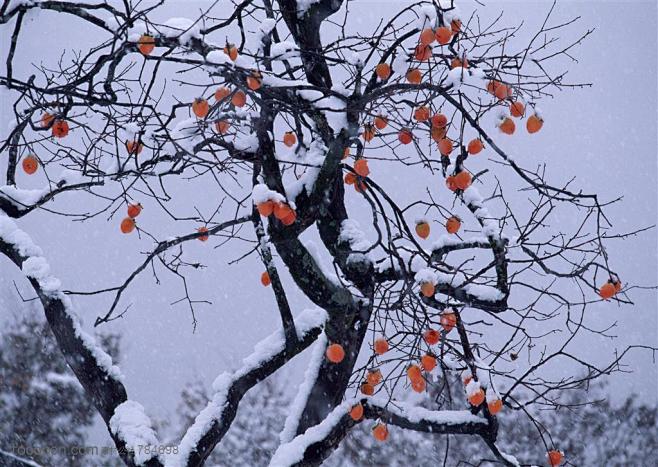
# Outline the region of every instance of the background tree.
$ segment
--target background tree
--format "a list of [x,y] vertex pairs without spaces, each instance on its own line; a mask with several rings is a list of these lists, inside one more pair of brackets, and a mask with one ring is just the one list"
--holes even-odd
[[[5,465],[14,465],[11,457],[2,454],[7,453],[31,460],[45,466],[91,466],[91,461],[83,450],[79,456],[67,448],[86,446],[87,434],[92,424],[95,410],[91,401],[66,364],[47,323],[36,315],[35,309],[16,316],[15,320],[8,322],[1,332],[0,349],[0,464]],[[118,356],[118,338],[106,335],[100,342],[116,359]]]
[[[584,360],[572,344],[580,334],[608,335],[587,313],[588,305],[600,299],[630,306],[634,284],[623,284],[608,260],[607,244],[640,232],[614,233],[604,209],[616,201],[581,192],[574,180],[555,184],[545,179],[545,167],[525,168],[495,142],[521,130],[535,135],[545,123],[538,102],[563,88],[583,86],[551,68],[557,57],[570,57],[589,31],[564,44],[558,36],[574,22],[552,23],[552,7],[539,31],[526,43],[514,43],[518,29],[481,21],[476,13],[462,14],[452,2],[418,2],[391,13],[371,32],[349,26],[349,3],[338,0],[245,0],[228,9],[219,1],[192,18],[156,19],[159,5],[46,1],[1,3],[0,23],[12,28],[7,60],[0,82],[13,96],[15,120],[0,149],[7,154],[6,184],[0,191],[0,251],[23,271],[39,298],[61,351],[106,423],[125,464],[201,466],[229,430],[244,394],[313,343],[313,357],[287,418],[271,465],[317,465],[326,459],[356,424],[375,421],[374,437],[385,440],[388,425],[424,432],[478,436],[500,464],[522,463],[499,449],[497,412],[507,409],[533,420],[535,408],[563,406],[561,396],[594,379],[619,370],[621,360],[635,345],[611,355],[609,364],[597,366]],[[178,277],[192,317],[204,298],[191,297],[186,276],[203,265],[184,250],[190,241],[246,243],[263,261],[262,283],[272,289],[283,328],[260,343],[238,370],[217,377],[210,399],[173,450],[164,451],[141,404],[129,399],[119,369],[77,322],[69,295],[112,294],[110,307],[96,316],[96,327],[126,315],[121,297],[143,271]],[[52,212],[81,222],[107,215],[124,234],[141,235],[153,247],[122,282],[89,293],[64,289],[51,273],[43,252],[14,221],[62,196],[73,197],[79,207],[90,197],[104,206],[90,210],[67,209]],[[15,76],[13,63],[24,22],[34,11],[71,17],[97,29],[84,50],[64,54],[55,64],[37,65],[33,76]],[[192,190],[215,203],[210,212],[170,209],[177,190]],[[546,428],[534,423],[543,444],[527,462],[540,462],[549,450],[551,464],[562,463],[561,447]],[[282,270],[318,309],[301,314],[290,308]],[[430,410],[399,402],[407,391],[425,392],[428,386],[439,394]],[[550,367],[566,361],[584,367],[585,376],[552,377]],[[168,221],[151,226],[140,202],[166,214]],[[41,177],[43,188],[28,190],[19,185],[19,173]],[[351,214],[361,202],[368,208],[367,230],[362,231]],[[377,177],[389,169],[399,173],[402,184],[388,187]],[[304,238],[310,230],[318,233],[323,249],[314,252]],[[556,224],[563,218],[579,219],[574,230],[561,229]],[[562,338],[555,351],[545,351],[548,335]],[[484,150],[492,157],[479,171],[475,168]],[[433,231],[445,228],[446,234],[424,241]],[[500,183],[503,174],[515,183]]]

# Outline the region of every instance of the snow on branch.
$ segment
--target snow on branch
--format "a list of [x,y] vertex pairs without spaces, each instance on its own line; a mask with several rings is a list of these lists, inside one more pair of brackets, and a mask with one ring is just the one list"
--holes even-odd
[[326,335],[323,332],[314,345],[312,355],[309,363],[306,369],[303,382],[300,386],[293,402],[291,406],[288,410],[288,416],[285,421],[283,429],[279,436],[281,442],[286,443],[290,441],[294,438],[302,415],[313,387],[318,376],[321,364],[324,358],[327,341]]
[[158,445],[158,440],[149,418],[145,413],[143,406],[137,402],[128,400],[117,406],[112,417],[109,422],[109,427],[112,433],[124,441],[127,449],[133,453],[136,464],[140,465],[144,464],[157,455],[157,449],[149,449],[148,447]]
[[[321,423],[310,428],[305,432],[279,447],[269,463],[269,467],[284,467],[307,464],[327,457],[338,445],[352,427],[366,419],[378,419],[386,423],[408,429],[438,434],[453,433],[485,434],[489,428],[487,420],[479,417],[466,410],[458,411],[449,410],[443,411],[435,411],[395,401],[395,405],[371,398],[363,399],[349,399],[337,406]],[[348,415],[352,407],[359,403],[364,406],[364,418],[357,422]]]
[[245,358],[241,367],[233,372],[224,372],[217,377],[213,384],[214,393],[206,408],[201,411],[183,437],[179,445],[179,453],[167,459],[166,467],[184,467],[188,465],[195,465],[207,457],[229,428],[241,399],[249,389],[284,365],[290,358],[303,350],[315,341],[327,319],[327,314],[323,309],[305,310],[295,319],[298,341],[292,355],[287,354],[284,330],[281,329],[264,339],[255,346],[254,352]]

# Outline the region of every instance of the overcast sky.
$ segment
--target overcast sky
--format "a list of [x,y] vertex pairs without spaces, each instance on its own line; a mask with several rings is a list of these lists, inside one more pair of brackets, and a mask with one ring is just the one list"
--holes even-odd
[[[568,81],[593,83],[592,87],[565,91],[540,103],[546,121],[542,132],[531,137],[524,133],[501,144],[520,164],[530,168],[547,161],[549,176],[558,183],[577,175],[577,185],[587,192],[597,192],[606,200],[623,194],[624,200],[607,211],[619,233],[657,222],[657,181],[656,2],[561,1],[557,6],[555,21],[583,17],[568,31],[571,38],[591,27],[597,30],[573,53],[579,63],[560,62],[558,68],[569,68]],[[184,383],[198,377],[210,385],[218,374],[237,365],[259,339],[274,331],[280,322],[271,290],[259,286],[261,263],[255,256],[234,265],[227,264],[247,251],[250,245],[242,244],[214,249],[212,243],[194,242],[185,249],[189,257],[203,261],[207,268],[190,275],[194,298],[210,300],[212,305],[197,308],[198,327],[194,333],[188,308],[170,304],[183,296],[179,281],[163,273],[158,287],[148,271],[134,282],[121,303],[132,307],[123,319],[104,326],[104,330],[122,335],[121,367],[126,377],[129,397],[140,401],[156,418],[171,418]],[[90,290],[117,285],[141,260],[139,253],[150,249],[150,241],[118,234],[118,219],[97,218],[85,223],[74,223],[39,210],[18,222],[44,250],[54,272],[69,290]],[[616,341],[593,337],[580,341],[579,354],[596,361],[629,344],[656,344],[658,328],[655,290],[635,291],[635,307],[621,307],[608,303],[595,305],[587,310],[602,327],[617,320]],[[54,14],[40,14],[25,30],[15,66],[17,76],[28,76],[33,62],[57,58],[61,49],[81,46],[91,39],[85,26]],[[611,244],[610,256],[623,281],[645,286],[658,284],[657,232],[653,231]],[[658,373],[649,353],[634,353],[626,360],[633,373],[613,376],[611,390],[618,395],[634,391],[655,402]],[[489,17],[504,9],[504,24],[516,25],[525,20],[524,34],[533,34],[551,2],[518,2],[496,1],[479,8],[483,17]],[[347,27],[364,32],[407,2],[357,0],[352,5],[353,16]],[[10,280],[17,279],[21,290],[30,295],[26,284],[6,260],[0,260],[0,315],[4,318],[22,306]],[[205,192],[189,182],[175,188],[175,206],[210,208]],[[110,297],[75,298],[76,309],[88,326],[108,307]],[[156,207],[145,203],[144,222],[163,238],[182,229],[167,223]],[[96,201],[85,197],[65,196],[48,206],[73,212],[90,209]],[[210,2],[171,2],[160,13],[162,21],[170,16],[186,16]],[[411,182],[383,165],[378,180],[393,190]],[[0,93],[0,138],[4,139],[11,114],[12,98]],[[303,354],[284,370],[296,381],[300,379],[307,356]],[[312,305],[298,293],[290,292],[291,305],[296,312]],[[10,27],[0,27],[0,49],[5,57]],[[466,17],[476,3],[459,2]],[[38,186],[40,181],[19,179],[19,183]],[[354,197],[355,205],[350,212],[365,213]],[[556,219],[569,228],[571,218]],[[4,170],[7,158],[0,156],[0,170]],[[94,436],[105,440],[102,427]],[[484,157],[473,164],[488,164]],[[516,194],[521,204],[524,195]]]

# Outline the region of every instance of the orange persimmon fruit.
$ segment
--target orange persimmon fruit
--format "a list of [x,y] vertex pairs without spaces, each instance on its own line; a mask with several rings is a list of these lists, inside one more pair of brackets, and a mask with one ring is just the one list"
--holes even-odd
[[204,226],[197,228],[197,232],[201,234],[198,238],[199,241],[205,242],[209,239],[208,228]]
[[462,190],[466,190],[470,186],[472,181],[472,177],[470,173],[466,170],[462,170],[462,171],[455,175],[455,183],[458,189]]
[[388,342],[385,338],[381,337],[382,338],[377,338],[374,342],[374,352],[379,355],[383,355],[384,354],[389,350],[389,346]]
[[67,136],[69,132],[69,127],[68,123],[64,120],[55,120],[52,126],[51,131],[53,136],[59,138],[63,138]]
[[483,403],[485,399],[485,395],[484,391],[480,388],[479,389],[468,396],[468,400],[471,405],[475,407],[479,406]]
[[231,102],[235,107],[239,107],[239,108],[243,107],[246,103],[246,95],[243,91],[239,90],[237,91],[236,91],[232,97]]
[[351,407],[349,414],[351,418],[355,421],[360,421],[364,414],[364,411],[363,404],[359,403]]
[[38,159],[33,155],[29,155],[22,159],[22,167],[25,173],[29,175],[34,174],[38,170],[39,164]]
[[457,322],[456,314],[452,312],[442,313],[440,319],[440,323],[446,333],[450,332],[455,326]]
[[426,121],[430,119],[430,111],[428,107],[424,106],[419,106],[421,107],[416,108],[414,112],[414,117],[416,121],[422,122]]
[[196,98],[192,104],[192,110],[196,117],[201,119],[206,117],[209,112],[209,105],[206,99],[202,98]]
[[451,29],[447,27],[441,27],[436,30],[435,37],[437,42],[442,45],[445,45],[449,43],[452,37],[453,33]]
[[377,423],[379,424],[376,424],[372,431],[373,437],[378,441],[383,442],[387,440],[389,435],[388,430],[386,425],[381,423]]
[[295,145],[297,141],[297,138],[295,133],[291,131],[287,131],[284,135],[283,140],[284,145],[288,147],[291,147]]
[[479,138],[474,138],[468,143],[467,148],[468,153],[472,155],[475,155],[481,152],[484,147],[484,146],[482,142]]
[[434,329],[429,329],[424,332],[423,337],[427,344],[429,345],[433,345],[437,344],[440,340],[440,332]]
[[419,42],[422,45],[428,45],[432,44],[435,40],[435,33],[433,29],[431,28],[426,28],[424,29],[423,29],[420,35]]
[[122,220],[122,221],[120,225],[120,229],[122,233],[127,234],[131,233],[135,228],[136,224],[135,220],[131,217],[127,217]]
[[533,114],[528,118],[526,122],[526,126],[528,133],[532,134],[537,132],[541,129],[543,125],[543,121],[540,117],[535,114]]
[[139,203],[132,203],[127,205],[127,216],[134,219],[140,215],[143,208],[141,204]]
[[445,226],[446,230],[449,234],[454,234],[458,232],[461,226],[461,220],[456,216],[452,216],[447,219]]
[[328,346],[326,350],[326,356],[329,361],[333,363],[338,363],[342,362],[345,356],[345,352],[343,348],[340,344],[335,343]]
[[147,56],[151,54],[155,47],[155,40],[151,35],[143,34],[138,41],[138,49],[143,55]]
[[264,271],[261,275],[260,280],[262,285],[266,287],[270,285],[271,283],[271,279],[269,273],[266,271]]
[[407,72],[406,77],[407,81],[412,84],[420,84],[422,80],[422,74],[420,70],[416,68],[413,68]]
[[376,74],[381,80],[385,80],[389,78],[391,74],[391,66],[386,63],[379,63],[376,67]]
[[430,233],[430,226],[427,222],[423,221],[416,223],[415,229],[416,233],[420,238],[424,239],[428,238],[428,237]]
[[508,117],[504,117],[498,125],[499,128],[501,132],[508,135],[512,135],[515,131],[515,125],[514,121],[510,118]]
[[398,135],[398,139],[401,143],[405,145],[410,144],[413,140],[413,134],[410,129],[406,128],[404,128],[399,131]]
[[367,177],[370,173],[367,160],[365,159],[358,159],[354,164],[354,170],[359,176],[363,177]]
[[422,367],[425,371],[430,372],[436,367],[437,363],[437,361],[435,357],[429,354],[425,354],[421,359],[421,363]]

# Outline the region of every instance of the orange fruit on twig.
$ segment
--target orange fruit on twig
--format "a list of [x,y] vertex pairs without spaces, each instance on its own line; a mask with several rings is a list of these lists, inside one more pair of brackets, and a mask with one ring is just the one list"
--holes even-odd
[[45,112],[41,117],[40,121],[43,128],[47,128],[55,118],[51,113]]
[[138,49],[143,55],[147,56],[151,54],[155,47],[155,40],[152,36],[145,34],[140,37],[138,41]]
[[33,155],[29,155],[22,159],[22,167],[25,173],[29,175],[34,174],[38,170],[39,164],[38,159]]
[[499,399],[494,399],[496,400],[489,401],[487,405],[488,405],[489,412],[493,415],[495,415],[501,411],[503,407],[503,401]]
[[409,70],[406,75],[406,78],[409,83],[414,84],[420,84],[422,80],[422,74],[420,70],[416,68]]
[[214,97],[216,101],[221,101],[223,100],[230,95],[230,90],[226,87],[220,87],[214,92]]
[[382,380],[383,378],[381,371],[378,369],[372,369],[374,370],[369,370],[366,377],[366,381],[370,384],[374,386],[378,385]]
[[197,118],[203,119],[208,115],[209,111],[209,105],[206,99],[202,98],[197,98],[193,101],[192,108],[193,112]]
[[338,363],[342,362],[345,356],[344,348],[339,344],[335,343],[328,346],[326,350],[326,356],[329,361],[333,363]]
[[197,228],[197,232],[201,234],[198,238],[199,241],[205,242],[209,239],[208,228],[204,226]]
[[435,33],[433,29],[431,28],[424,28],[420,35],[419,42],[422,45],[428,45],[432,44],[435,40]]
[[67,136],[69,132],[69,127],[68,123],[64,120],[55,120],[52,126],[51,131],[53,136],[59,138],[63,138]]
[[389,435],[388,430],[386,425],[381,423],[379,423],[373,428],[372,432],[374,437],[377,441],[383,442],[387,440]]
[[472,177],[470,173],[466,170],[462,170],[462,171],[455,175],[455,184],[459,190],[465,190],[471,185],[472,181]]
[[436,367],[437,363],[437,361],[435,357],[429,354],[427,354],[422,357],[421,358],[421,364],[424,370],[428,372],[430,372]]
[[389,78],[391,74],[391,66],[386,63],[379,63],[376,68],[376,73],[378,77],[382,80],[385,80]]
[[526,126],[528,133],[532,134],[537,132],[541,129],[543,125],[543,121],[540,117],[535,114],[532,114],[528,119],[526,123]]
[[440,319],[440,323],[443,328],[447,333],[451,331],[455,326],[457,322],[457,318],[455,313],[451,312],[446,312],[441,315]]
[[447,219],[446,224],[445,223],[446,230],[449,234],[453,234],[457,233],[460,229],[461,225],[461,220],[456,216],[451,216],[451,217]]
[[364,126],[364,130],[362,134],[362,138],[363,138],[365,142],[370,142],[375,136],[375,130],[372,124],[367,124],[365,125]]
[[447,27],[441,27],[436,30],[435,37],[437,42],[442,45],[445,45],[449,43],[452,37],[453,33],[451,29]]
[[475,155],[481,152],[484,147],[483,143],[482,142],[479,138],[475,138],[468,143],[467,150],[469,154],[474,155]]
[[413,133],[408,128],[404,128],[399,131],[398,135],[398,139],[401,143],[405,145],[410,144],[413,140]]
[[518,101],[513,101],[510,105],[510,114],[514,117],[518,118],[523,117],[523,116],[525,112],[525,106],[522,102]]
[[510,118],[508,117],[504,117],[500,122],[498,126],[501,132],[508,135],[512,135],[515,131],[515,125],[514,121]]
[[133,140],[127,140],[125,143],[126,148],[127,152],[131,155],[137,155],[141,153],[143,149],[143,145],[141,142]]
[[269,216],[273,213],[274,209],[274,202],[270,200],[264,202],[258,203],[257,208],[260,215],[264,217],[268,217]]
[[453,149],[453,142],[448,138],[442,138],[438,143],[438,148],[440,153],[444,156],[449,156],[451,153]]
[[269,273],[266,271],[264,271],[261,275],[260,280],[262,285],[266,287],[270,285],[271,283],[271,279]]
[[422,122],[426,121],[430,119],[430,111],[428,107],[424,106],[419,106],[421,107],[416,108],[414,112],[414,117],[416,121]]
[[555,450],[550,450],[547,454],[547,458],[549,465],[553,467],[558,466],[562,463],[563,459],[564,456],[563,456],[562,452]]
[[243,91],[239,90],[234,93],[234,94],[231,100],[231,102],[235,107],[239,107],[239,108],[243,107],[246,103],[246,95]]
[[435,285],[431,282],[422,282],[420,288],[420,292],[421,290],[422,295],[428,298],[434,296],[435,292]]
[[122,221],[120,225],[120,229],[122,233],[127,234],[131,233],[135,228],[136,224],[134,219],[130,217],[125,217]]
[[426,222],[422,221],[417,223],[415,229],[416,233],[420,238],[424,239],[428,238],[428,237],[430,233],[430,225]]
[[292,147],[296,144],[297,140],[295,133],[291,131],[287,131],[284,135],[283,140],[284,145],[288,147]]
[[257,71],[253,71],[246,79],[247,85],[252,91],[255,91],[261,88],[262,84],[262,77],[261,73]]
[[217,120],[215,123],[215,128],[218,133],[222,135],[226,134],[230,128],[230,126],[231,126],[229,122],[225,120]]
[[485,394],[483,390],[480,388],[467,397],[470,404],[476,407],[480,405],[484,402],[485,398]]
[[137,204],[129,204],[127,208],[127,213],[128,217],[133,218],[133,219],[139,216],[143,208],[141,204],[139,203],[135,203]]
[[370,173],[367,160],[365,159],[358,159],[354,164],[354,170],[359,176],[363,177],[367,177]]
[[351,418],[355,421],[360,421],[364,414],[364,409],[362,404],[358,403],[351,408],[349,413]]
[[376,116],[374,120],[374,124],[376,128],[381,130],[387,127],[388,123],[388,119],[384,116],[380,115]]
[[605,300],[612,298],[616,293],[615,285],[610,282],[606,282],[599,290],[599,295]]
[[428,345],[436,345],[440,340],[440,332],[436,330],[432,329],[429,329],[425,331],[423,335],[424,339]]
[[385,354],[389,349],[389,345],[387,340],[386,339],[382,337],[383,338],[377,338],[374,342],[374,350],[376,354],[381,355]]
[[409,379],[411,382],[416,381],[422,380],[423,379],[422,375],[422,371],[420,367],[418,365],[412,364],[407,368],[407,375]]
[[366,382],[365,382],[361,385],[360,390],[363,394],[368,396],[372,396],[374,393],[375,387],[370,384]]
[[232,61],[236,61],[238,56],[238,50],[235,46],[234,44],[227,43],[223,50],[224,52]]

